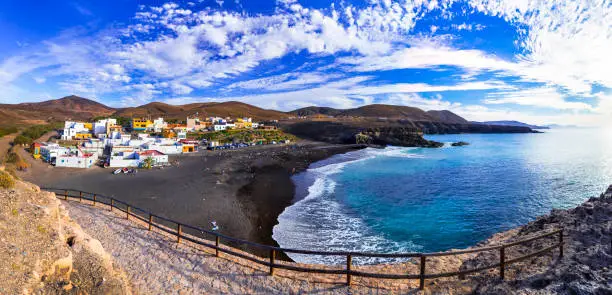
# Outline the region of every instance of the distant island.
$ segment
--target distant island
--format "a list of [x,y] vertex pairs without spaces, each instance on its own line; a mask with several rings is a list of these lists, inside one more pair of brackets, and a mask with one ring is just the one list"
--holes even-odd
[[538,125],[534,125],[521,122],[512,120],[508,120],[510,121],[494,121],[476,122],[472,122],[470,123],[477,124],[505,126],[527,127],[533,129],[550,129],[551,125],[542,126]]

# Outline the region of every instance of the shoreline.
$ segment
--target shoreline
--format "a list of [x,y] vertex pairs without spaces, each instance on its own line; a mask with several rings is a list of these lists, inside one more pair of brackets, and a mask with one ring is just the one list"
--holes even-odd
[[[295,201],[295,185],[292,180],[292,175],[306,170],[312,163],[323,160],[335,155],[365,148],[365,145],[344,145],[307,141],[301,141],[296,144],[254,147],[227,151],[203,151],[193,154],[172,157],[179,161],[179,166],[156,170],[140,170],[136,175],[113,175],[111,170],[95,167],[86,170],[65,168],[56,168],[28,157],[31,167],[27,172],[19,174],[22,178],[43,187],[67,188],[81,190],[111,196],[159,214],[185,223],[204,228],[210,228],[210,222],[215,221],[219,224],[221,233],[234,237],[262,244],[278,246],[272,235],[272,229],[278,222],[278,216]],[[267,254],[253,247],[239,246],[242,250],[261,255]],[[279,259],[289,259],[283,253]]]

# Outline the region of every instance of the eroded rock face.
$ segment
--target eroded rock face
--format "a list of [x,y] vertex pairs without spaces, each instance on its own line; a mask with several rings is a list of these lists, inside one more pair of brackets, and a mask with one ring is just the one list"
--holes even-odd
[[444,145],[438,142],[427,140],[423,138],[423,134],[416,128],[408,126],[389,126],[371,127],[370,124],[347,124],[336,122],[314,121],[310,121],[292,124],[284,127],[286,131],[300,137],[325,142],[343,144],[365,143],[379,145],[387,145],[411,147],[440,147]]
[[[496,235],[484,244],[491,245],[497,243],[523,239],[547,231],[559,228],[564,228],[564,257],[560,259],[557,251],[513,265],[509,271],[510,275],[507,280],[503,281],[496,279],[480,279],[474,293],[497,294],[612,294],[612,185],[607,192],[596,198],[592,198],[576,208],[565,210],[554,210],[548,215],[540,217],[535,221],[517,229]],[[512,249],[511,255],[524,255],[547,246],[558,240],[556,236],[548,240],[537,241],[526,246]],[[463,267],[473,267],[498,259],[490,254],[485,254],[464,262]]]
[[62,204],[51,193],[42,192],[37,186],[17,180],[15,188],[9,189],[0,189],[0,279],[0,294],[62,294],[131,294],[126,277],[121,271],[114,267],[111,256],[105,252],[100,242],[87,235],[68,215]]

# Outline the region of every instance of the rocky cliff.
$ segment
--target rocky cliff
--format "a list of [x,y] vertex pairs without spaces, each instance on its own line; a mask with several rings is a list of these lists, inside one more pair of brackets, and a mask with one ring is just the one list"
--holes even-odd
[[382,126],[362,127],[365,125],[359,125],[345,124],[338,122],[316,121],[306,121],[283,126],[284,130],[299,137],[318,141],[343,144],[354,143],[363,143],[381,145],[388,145],[414,147],[439,147],[443,145],[437,142],[424,139],[421,133],[415,128],[403,126]]
[[438,147],[443,144],[424,139],[422,134],[445,134],[468,133],[537,133],[528,127],[512,126],[501,126],[478,124],[454,124],[426,121],[392,120],[366,120],[301,121],[285,124],[281,127],[287,132],[302,138],[332,143],[339,143],[343,144],[360,142],[382,145],[390,145],[412,147]]
[[[62,204],[53,194],[41,191],[37,186],[16,180],[0,185],[0,294],[131,294],[126,277],[123,272],[116,268],[110,255],[106,253],[99,241],[92,238],[81,229],[68,215]],[[0,171],[3,177],[8,177],[6,172]]]
[[415,122],[407,122],[407,125],[421,129],[426,134],[445,134],[468,133],[538,133],[530,128],[522,126],[508,126],[496,125],[474,124],[464,124],[450,123],[434,122],[419,121]]
[[[559,259],[557,250],[551,253],[540,255],[512,265],[506,270],[506,280],[500,280],[497,274],[473,276],[463,281],[453,281],[450,287],[440,286],[434,290],[444,293],[471,286],[469,293],[480,294],[612,294],[612,185],[601,196],[592,198],[575,208],[567,210],[552,210],[550,214],[542,216],[524,226],[505,232],[497,234],[476,247],[488,246],[520,240],[545,232],[562,228],[564,232],[564,257]],[[526,255],[557,241],[557,236],[547,240],[538,240],[527,244],[509,248],[506,255],[511,258]],[[460,269],[469,269],[490,264],[499,259],[494,252],[485,252],[463,262]]]

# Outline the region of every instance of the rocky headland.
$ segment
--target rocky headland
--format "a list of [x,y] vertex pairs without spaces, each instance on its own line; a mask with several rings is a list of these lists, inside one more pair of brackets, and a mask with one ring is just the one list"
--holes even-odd
[[319,121],[311,120],[281,124],[284,130],[299,137],[317,141],[340,144],[357,143],[364,143],[383,146],[388,145],[410,147],[442,147],[442,143],[425,139],[423,134],[446,134],[469,133],[538,133],[528,127],[516,126],[497,126],[493,125],[448,123],[425,121],[393,120],[385,120],[379,121],[368,119],[349,119],[332,121]]
[[299,137],[317,141],[339,144],[363,143],[375,145],[389,145],[411,147],[440,147],[444,145],[438,142],[427,140],[423,138],[423,133],[418,129],[413,127],[399,126],[382,126],[366,127],[360,124],[347,124],[338,122],[318,121],[306,121],[283,126],[284,130]]

